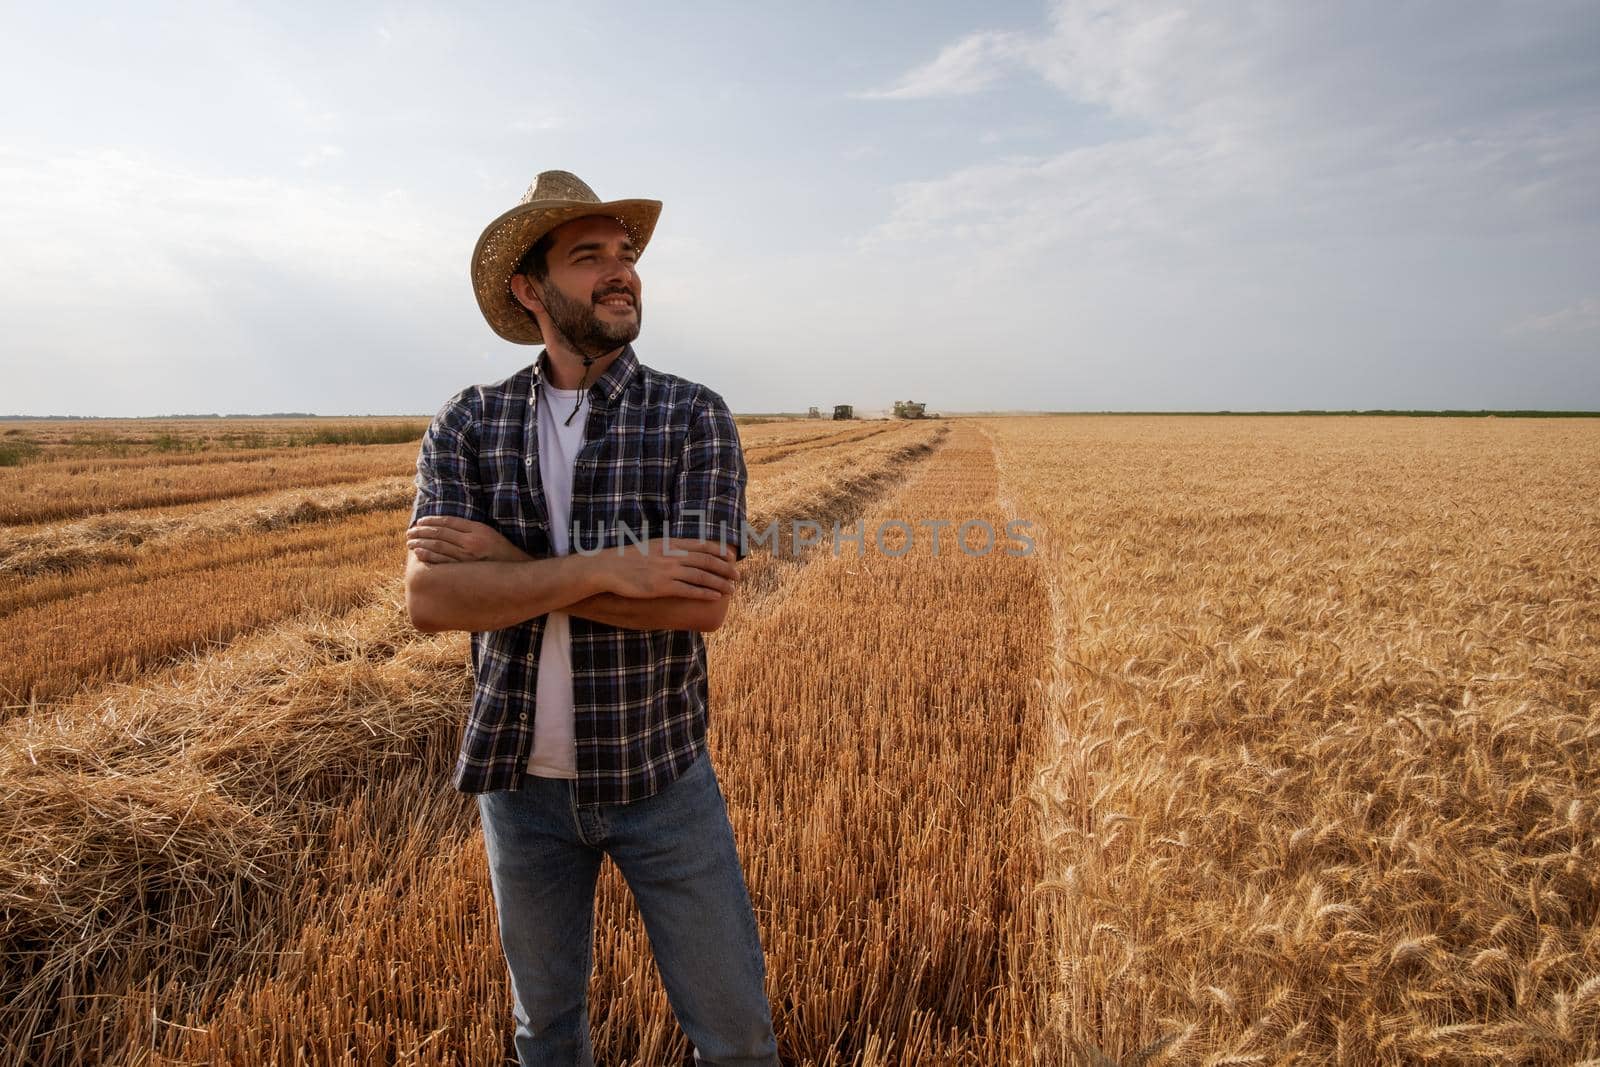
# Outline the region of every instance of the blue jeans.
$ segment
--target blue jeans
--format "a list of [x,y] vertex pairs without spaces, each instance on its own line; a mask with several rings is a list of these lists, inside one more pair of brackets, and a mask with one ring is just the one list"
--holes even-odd
[[502,943],[509,967],[516,1020],[515,1043],[522,1067],[590,1067],[592,1061],[586,988],[591,970],[595,886],[603,854],[615,861],[636,900],[675,1016],[694,1047],[697,1064],[778,1066],[765,982],[764,956],[724,802],[709,755],[704,753],[677,780],[654,796],[625,805],[577,805],[574,781],[527,775],[521,788],[477,795]]

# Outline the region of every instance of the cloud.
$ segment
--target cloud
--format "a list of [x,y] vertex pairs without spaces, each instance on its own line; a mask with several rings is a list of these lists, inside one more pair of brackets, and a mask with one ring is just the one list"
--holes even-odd
[[1003,32],[980,32],[968,36],[947,46],[930,62],[906,73],[892,87],[851,94],[863,99],[909,100],[968,95],[984,89],[1003,76],[1023,66],[1024,38],[1019,34]]
[[1506,330],[1507,336],[1522,337],[1533,335],[1568,336],[1589,334],[1600,331],[1600,297],[1590,297],[1546,315],[1530,317],[1514,323]]
[[330,161],[338,159],[344,155],[342,147],[335,144],[322,144],[303,155],[299,162],[301,168],[308,169]]
[[[407,371],[447,350],[449,328],[471,322],[464,279],[467,248],[434,212],[421,211],[404,190],[368,191],[276,179],[215,176],[149,156],[108,150],[47,157],[0,150],[0,230],[11,236],[10,254],[0,258],[0,316],[13,325],[6,338],[15,394],[8,411],[46,393],[60,397],[63,377],[73,380],[72,401],[38,401],[54,411],[171,411],[185,403],[252,411],[278,404],[297,410],[322,410],[331,405],[396,409]],[[335,397],[322,384],[333,380],[344,384]]]
[[376,193],[345,187],[296,183],[278,178],[217,176],[143,154],[104,150],[49,156],[0,151],[0,220],[24,253],[0,258],[0,279],[31,277],[34,288],[80,271],[133,262],[141,265],[140,271],[119,270],[124,285],[189,294],[189,282],[203,289],[209,278],[185,278],[179,264],[189,256],[251,259],[297,265],[301,271],[337,281],[441,271],[436,256],[448,239],[399,189]]
[[868,237],[870,244],[954,234],[1032,248],[1083,240],[1122,243],[1137,235],[1161,245],[1204,236],[1248,243],[1416,233],[1528,234],[1566,227],[1576,215],[1594,221],[1592,188],[1600,169],[1600,80],[1580,39],[1600,26],[1600,18],[1575,6],[1572,17],[1531,19],[1512,11],[1419,5],[1203,7],[1154,2],[1106,5],[1068,1],[1057,6],[1048,31],[1040,35],[979,34],[963,38],[880,97],[929,96],[937,86],[977,92],[1008,70],[1028,70],[1077,102],[1092,104],[1135,124],[1134,136],[1050,155],[993,160],[894,188],[892,215]]
[[[1051,152],[1005,153],[891,186],[889,210],[856,241],[863,277],[849,283],[890,306],[920,369],[943,365],[964,381],[1010,378],[1060,407],[1532,406],[1600,402],[1594,371],[1584,369],[1593,304],[1531,319],[1512,335],[1503,326],[1528,308],[1569,300],[1575,277],[1592,276],[1600,243],[1600,73],[1586,44],[1600,31],[1600,8],[1553,3],[1531,18],[1523,9],[1449,4],[1231,5],[1063,0],[1038,32],[1012,36],[993,52],[965,37],[895,83],[908,94],[942,83],[979,93],[1023,77],[1115,121],[1083,123],[1076,142]],[[1525,352],[1532,334],[1559,341]]]
[[543,114],[515,119],[509,124],[509,128],[513,133],[527,134],[560,129],[568,126],[570,121],[567,116],[555,114]]

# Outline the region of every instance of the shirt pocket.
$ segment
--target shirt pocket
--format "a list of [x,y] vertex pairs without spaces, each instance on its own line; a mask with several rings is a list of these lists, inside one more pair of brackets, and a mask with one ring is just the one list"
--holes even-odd
[[[589,497],[588,508],[593,519],[605,532],[605,544],[613,545],[665,536],[673,516],[673,467],[670,460],[646,455],[633,448],[624,455],[601,462],[593,479],[594,493]],[[586,527],[585,540],[589,539]]]
[[533,494],[537,489],[526,480],[520,461],[495,460],[481,463],[484,474],[484,505],[488,520],[508,541],[534,556],[544,555],[548,541],[547,533],[537,519]]

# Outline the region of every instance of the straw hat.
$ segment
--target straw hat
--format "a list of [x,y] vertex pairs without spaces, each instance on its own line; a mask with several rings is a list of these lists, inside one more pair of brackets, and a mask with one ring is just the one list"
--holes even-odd
[[602,202],[586,183],[568,171],[541,171],[518,205],[500,215],[484,229],[474,249],[471,265],[472,284],[481,310],[492,329],[504,339],[523,344],[543,344],[539,325],[511,292],[509,281],[519,261],[543,235],[566,221],[590,215],[614,216],[628,231],[637,252],[642,253],[652,233],[662,206],[661,201],[634,199]]

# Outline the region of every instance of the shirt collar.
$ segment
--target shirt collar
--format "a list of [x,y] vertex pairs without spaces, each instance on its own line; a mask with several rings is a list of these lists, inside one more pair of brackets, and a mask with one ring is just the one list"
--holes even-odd
[[[626,344],[610,365],[605,373],[587,387],[592,400],[602,401],[607,408],[613,406],[635,373],[639,364],[631,344]],[[533,366],[532,381],[536,390],[543,379],[549,357],[546,349],[542,349]]]

